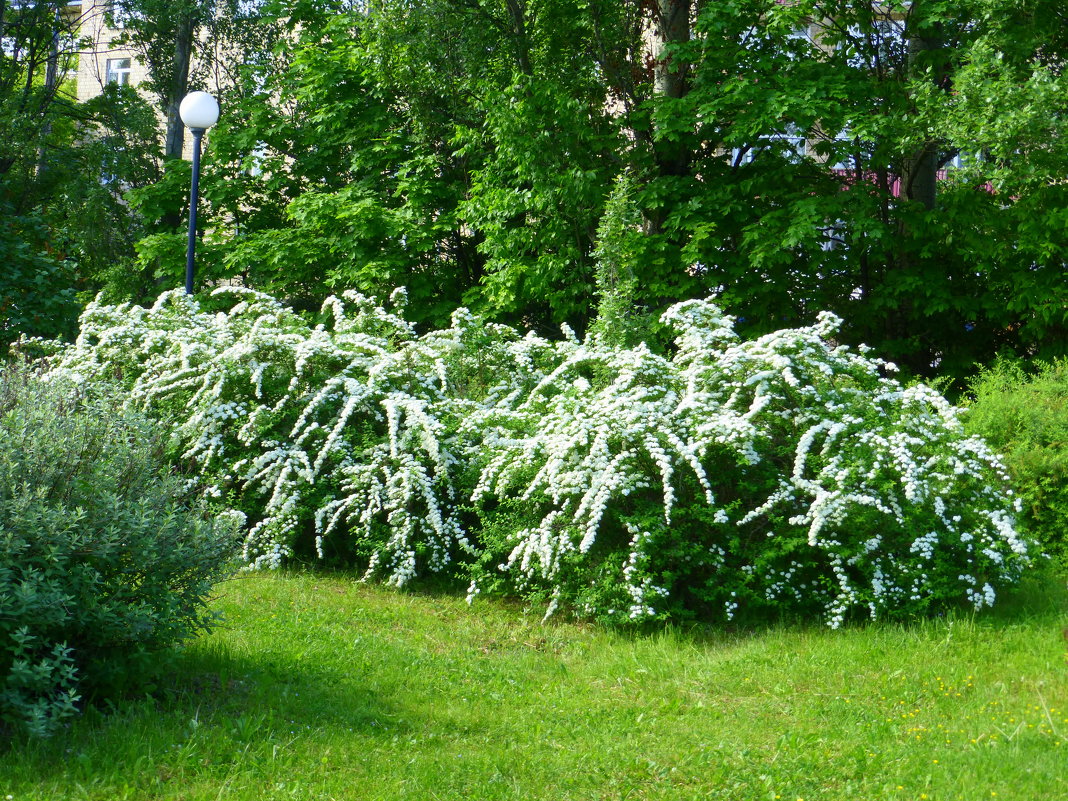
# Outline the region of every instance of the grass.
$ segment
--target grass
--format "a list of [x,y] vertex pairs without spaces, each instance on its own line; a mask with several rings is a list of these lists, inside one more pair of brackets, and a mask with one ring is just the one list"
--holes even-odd
[[333,576],[279,573],[238,579],[223,585],[218,603],[228,623],[186,647],[166,688],[107,714],[88,712],[61,735],[42,743],[15,742],[0,750],[0,799],[359,799],[721,799],[757,800],[875,799],[1068,799],[1068,671],[1066,665],[1068,598],[1063,579],[1037,579],[992,614],[943,618],[906,625],[867,625],[836,631],[794,625],[740,632],[666,631],[637,636],[569,623],[542,624],[519,609],[479,600],[472,608],[456,597],[396,593]]

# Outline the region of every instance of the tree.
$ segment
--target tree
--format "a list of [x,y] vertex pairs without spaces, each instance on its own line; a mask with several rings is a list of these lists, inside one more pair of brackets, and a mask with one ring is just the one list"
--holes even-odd
[[[342,10],[327,4],[303,3],[290,8],[289,31],[263,65],[250,65],[212,141],[215,178],[206,178],[204,194],[216,218],[241,219],[241,227],[218,232],[219,259],[210,275],[240,274],[257,286],[312,303],[325,289],[350,286],[382,295],[397,284],[407,284],[420,317],[440,323],[460,301],[536,325],[588,317],[593,307],[591,251],[601,210],[625,146],[594,59],[583,44],[594,35],[593,14],[570,3],[431,0],[419,3],[381,2],[368,9]],[[603,16],[614,12],[615,3],[599,2],[589,6]]]
[[45,169],[50,137],[62,135],[53,129],[60,106],[71,106],[72,100],[61,85],[60,77],[68,72],[76,56],[77,17],[66,12],[66,4],[57,0],[42,2],[20,2],[1,0],[0,5],[0,105],[0,175],[7,199],[30,203],[34,196],[32,188],[39,183]]
[[[408,285],[420,321],[440,323],[455,302],[538,328],[569,320],[584,328],[598,302],[596,254],[627,254],[612,270],[632,287],[633,303],[651,311],[683,298],[716,293],[744,330],[757,333],[810,321],[819,310],[832,309],[847,319],[841,337],[870,343],[914,372],[963,373],[1001,348],[1043,354],[1063,347],[1064,216],[1057,176],[1066,174],[1064,36],[1048,23],[1064,11],[1048,0],[930,0],[880,2],[737,0],[719,2],[611,0],[386,0],[354,7],[307,0],[273,8],[275,31],[236,74],[223,120],[213,136],[203,192],[208,205],[204,280],[233,276],[311,308],[327,291],[350,287],[383,296],[395,285]],[[609,189],[624,174],[626,189],[612,221],[604,220]],[[145,254],[180,253],[175,236],[145,242]],[[620,228],[623,207],[640,212],[642,237]],[[165,181],[142,197],[179,198],[179,183]]]
[[53,248],[48,222],[40,207],[58,183],[56,165],[62,161],[71,126],[62,122],[74,102],[61,81],[74,59],[77,20],[66,13],[66,4],[55,0],[48,2],[0,2],[0,154],[0,264],[5,264],[0,274],[0,352],[20,334],[53,336],[68,332],[77,315],[72,264]]
[[133,87],[108,84],[101,93],[77,108],[78,121],[75,135],[58,177],[60,181],[48,204],[56,244],[77,266],[86,294],[100,290],[113,299],[127,298],[136,286],[135,245],[146,233],[145,219],[140,209],[130,204],[130,195],[158,182],[163,175],[158,119],[154,109]]
[[259,59],[276,44],[278,24],[267,13],[267,4],[242,0],[179,0],[115,0],[108,12],[110,23],[122,30],[113,43],[133,49],[149,75],[137,88],[151,98],[164,121],[162,160],[156,181],[149,185],[139,182],[126,183],[127,199],[136,212],[142,229],[136,268],[112,271],[107,285],[112,296],[125,295],[142,299],[158,292],[161,284],[170,284],[179,269],[185,250],[183,224],[188,198],[189,171],[182,159],[185,143],[185,127],[179,116],[180,101],[194,88],[208,88],[217,96],[229,93],[240,81],[242,67]]
[[111,8],[112,23],[117,24],[121,21],[122,33],[115,43],[131,47],[147,69],[149,78],[144,86],[157,97],[160,109],[165,119],[164,158],[181,158],[184,145],[184,126],[178,114],[180,102],[189,91],[195,53],[199,46],[198,35],[219,5],[212,0],[116,0]]
[[0,262],[6,266],[0,275],[0,349],[20,334],[51,336],[72,334],[78,310],[78,295],[95,291],[110,276],[123,276],[133,254],[133,244],[142,235],[136,216],[122,198],[123,191],[157,180],[156,118],[131,88],[108,86],[101,96],[85,104],[77,104],[71,75],[79,47],[78,33],[82,18],[64,2],[0,2],[0,31],[5,45],[0,55]]
[[[871,342],[916,372],[963,372],[1001,347],[1029,350],[1058,346],[1050,328],[1042,335],[1030,325],[1040,304],[1053,303],[1064,260],[1020,258],[1021,211],[1036,197],[1005,190],[1015,182],[988,185],[1000,168],[987,160],[947,175],[947,166],[991,146],[969,135],[964,120],[980,101],[972,78],[985,50],[1006,37],[1004,4],[958,2],[870,3],[809,1],[781,5],[770,0],[740,0],[709,5],[698,15],[692,40],[675,48],[691,66],[691,88],[682,98],[661,100],[658,110],[665,134],[690,143],[691,169],[672,182],[676,193],[663,229],[682,245],[684,257],[750,330],[762,331],[810,319],[817,309],[832,308],[847,319],[846,337]],[[1033,87],[1024,106],[1050,122],[1063,118],[1063,104]],[[1010,311],[1002,299],[1006,282],[1032,289]],[[1047,216],[1034,237],[1057,248],[1057,220]],[[1003,146],[1020,150],[1003,126],[983,129]],[[1015,154],[1011,171],[1027,171],[1038,150]],[[1045,46],[1034,39],[1029,54],[1016,54],[1025,63]],[[1045,80],[1060,85],[1050,68],[1039,69]],[[1062,154],[1051,158],[1063,175],[1067,163]]]

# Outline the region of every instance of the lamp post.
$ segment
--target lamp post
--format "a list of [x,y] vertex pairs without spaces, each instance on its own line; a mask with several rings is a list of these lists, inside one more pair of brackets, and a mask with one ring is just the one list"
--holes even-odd
[[191,187],[185,287],[186,294],[193,294],[194,257],[195,248],[201,145],[202,138],[205,131],[217,122],[219,115],[219,106],[215,98],[205,92],[198,91],[188,94],[182,101],[179,108],[180,118],[193,135],[192,182]]

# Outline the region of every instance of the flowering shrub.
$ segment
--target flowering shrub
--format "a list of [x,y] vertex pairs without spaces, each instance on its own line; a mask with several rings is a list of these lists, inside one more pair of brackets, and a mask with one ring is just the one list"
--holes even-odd
[[954,408],[927,386],[907,388],[882,375],[892,366],[828,342],[840,321],[826,313],[813,328],[777,332],[752,342],[739,342],[728,318],[707,302],[693,301],[673,306],[662,319],[678,333],[672,358],[655,356],[644,347],[619,351],[594,342],[562,344],[562,362],[513,410],[489,409],[468,424],[482,431],[485,457],[475,497],[516,495],[533,514],[509,517],[518,530],[497,542],[511,546],[499,562],[521,588],[541,587],[553,597],[608,617],[638,619],[698,612],[732,618],[737,610],[781,607],[819,611],[836,627],[853,610],[875,617],[923,611],[933,604],[964,597],[977,608],[993,604],[995,584],[1014,580],[1027,562],[1027,549],[1012,526],[1014,504],[999,462],[981,440],[964,436]]
[[213,296],[231,308],[211,314],[180,292],[166,293],[153,308],[89,306],[78,341],[58,357],[57,373],[87,378],[120,375],[130,390],[130,402],[172,422],[182,458],[195,463],[209,494],[230,496],[251,516],[244,557],[251,566],[278,565],[307,534],[321,555],[329,548],[363,559],[367,573],[400,585],[425,572],[442,572],[460,560],[472,579],[471,592],[506,587],[608,619],[634,620],[691,615],[724,618],[781,608],[820,613],[833,626],[858,613],[873,617],[913,613],[961,599],[979,608],[994,603],[994,587],[1016,579],[1029,557],[1013,526],[1014,503],[999,462],[980,439],[965,437],[954,408],[927,386],[905,387],[887,376],[893,366],[831,342],[839,321],[825,313],[814,326],[740,342],[728,317],[707,300],[676,304],[662,318],[677,335],[671,355],[610,346],[598,336],[553,341],[482,322],[460,309],[449,328],[419,336],[403,318],[352,292],[325,303],[322,324],[311,325],[266,295],[225,288]]
[[[118,376],[129,389],[129,403],[172,423],[179,458],[193,462],[208,496],[233,499],[251,518],[242,553],[249,566],[277,566],[292,553],[300,535],[314,525],[314,547],[322,557],[326,538],[343,523],[368,557],[368,574],[379,573],[399,587],[422,569],[442,570],[457,553],[471,550],[456,517],[449,465],[456,461],[438,418],[447,402],[443,358],[452,346],[448,334],[417,338],[410,324],[355,292],[329,299],[323,307],[324,322],[313,326],[269,296],[236,287],[215,291],[214,301],[231,302],[228,310],[211,313],[180,291],[164,293],[153,307],[90,305],[83,316],[79,339],[59,357],[54,374],[82,380]],[[403,305],[404,291],[397,291],[393,303]]]

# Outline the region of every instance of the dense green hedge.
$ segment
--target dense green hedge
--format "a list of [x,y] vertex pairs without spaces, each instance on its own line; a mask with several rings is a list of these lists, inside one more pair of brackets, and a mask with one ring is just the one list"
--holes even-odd
[[1068,568],[1068,359],[1052,362],[1040,362],[1029,366],[1017,361],[1000,360],[982,371],[972,385],[974,397],[966,422],[969,430],[984,437],[1004,455],[1005,463],[1020,491],[1023,502],[1020,524],[1034,536],[1061,568]]
[[227,515],[218,523],[186,504],[185,482],[167,471],[156,430],[149,422],[100,393],[98,384],[91,393],[64,382],[45,383],[24,367],[9,366],[0,371],[0,719],[9,726],[45,736],[75,710],[81,699],[109,697],[132,690],[153,674],[159,652],[210,624],[212,616],[205,607],[212,585],[227,574],[234,549],[234,527]]

